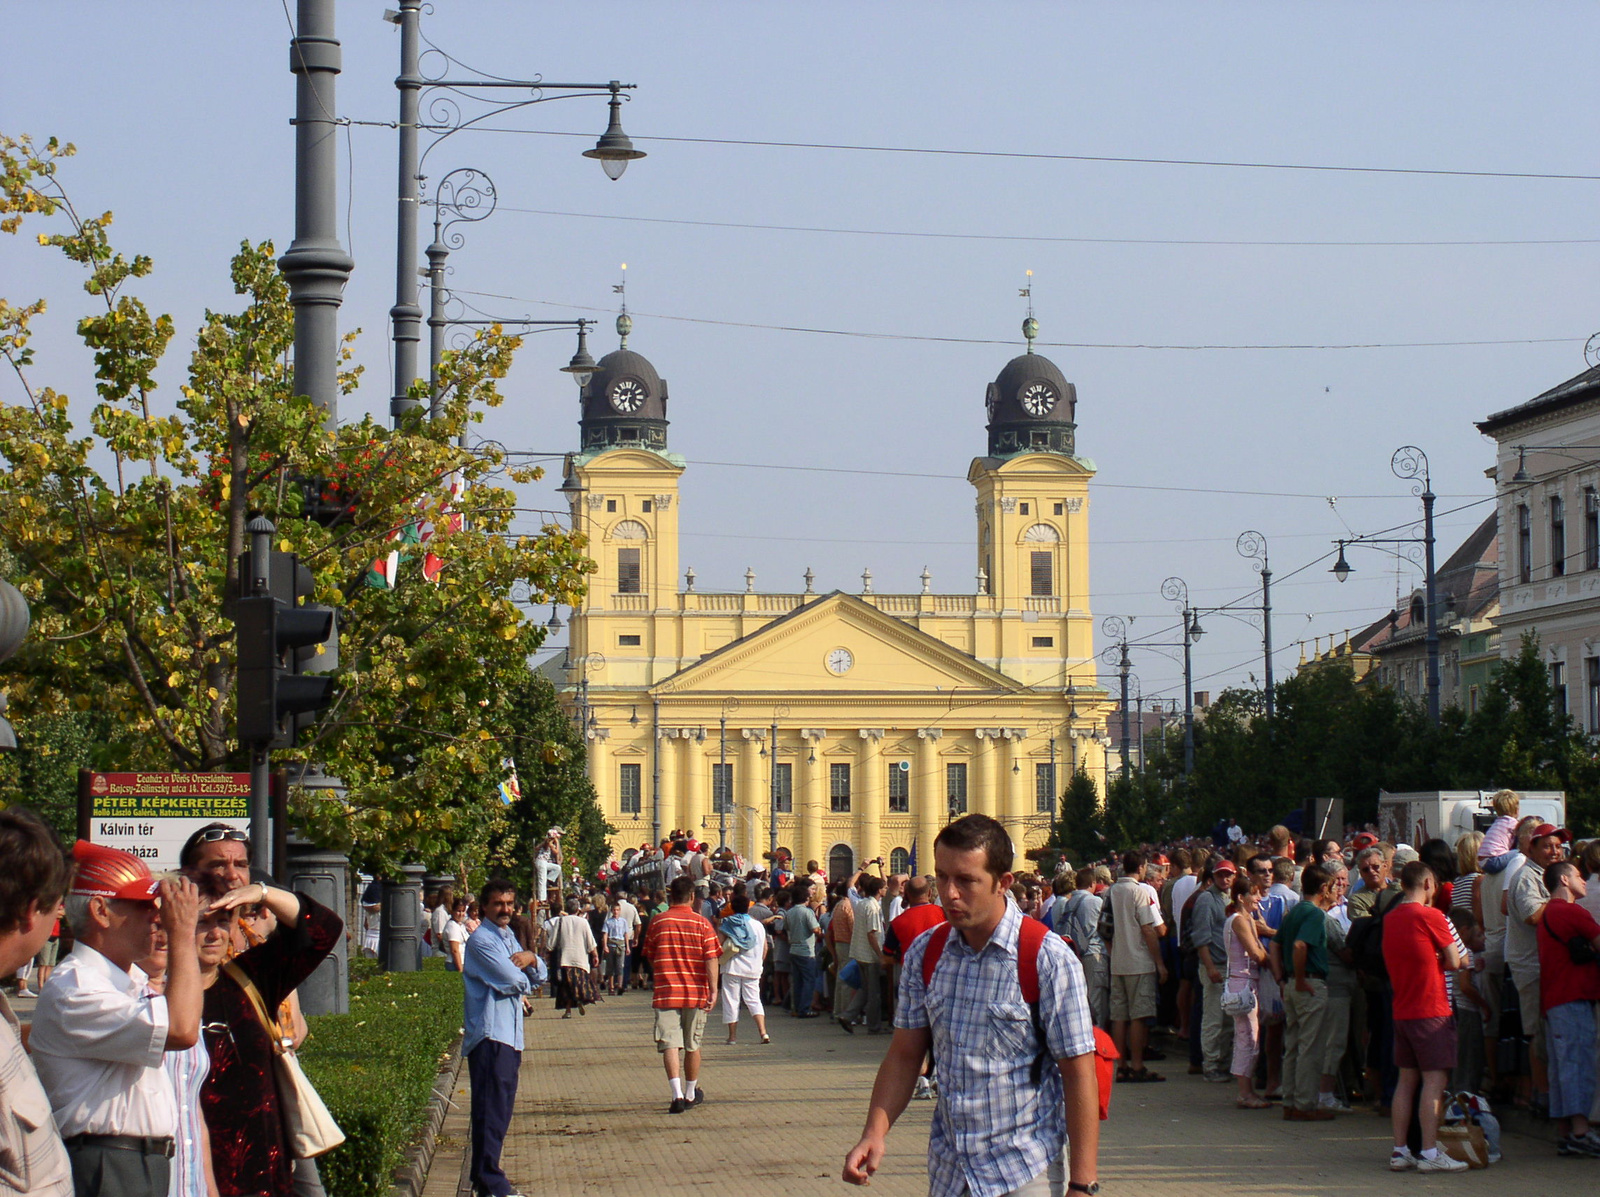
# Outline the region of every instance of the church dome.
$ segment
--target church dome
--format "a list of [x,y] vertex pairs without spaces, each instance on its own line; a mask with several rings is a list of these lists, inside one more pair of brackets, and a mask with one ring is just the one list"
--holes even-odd
[[1075,387],[1051,360],[1033,352],[1029,351],[1009,361],[987,389],[988,449],[990,457],[1008,457],[1028,452],[1049,452],[1071,455],[1075,452]]
[[640,447],[663,452],[666,448],[668,386],[650,361],[642,355],[624,346],[600,358],[590,379],[580,390],[581,416],[581,447],[585,452],[623,446]]

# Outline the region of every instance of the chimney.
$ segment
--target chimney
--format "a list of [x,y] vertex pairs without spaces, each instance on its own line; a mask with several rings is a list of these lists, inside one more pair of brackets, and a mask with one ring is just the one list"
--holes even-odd
[[1209,691],[1202,691],[1196,690],[1193,695],[1193,702],[1194,706],[1201,709],[1206,709],[1209,705]]

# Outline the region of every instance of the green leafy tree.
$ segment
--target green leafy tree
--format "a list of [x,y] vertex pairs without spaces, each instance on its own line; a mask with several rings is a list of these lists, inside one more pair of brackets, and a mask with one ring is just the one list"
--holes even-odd
[[[0,300],[0,348],[18,401],[0,401],[0,457],[9,472],[0,536],[34,612],[34,634],[8,670],[18,731],[30,735],[34,721],[82,711],[118,730],[106,755],[127,768],[214,770],[243,765],[233,738],[234,634],[229,614],[249,514],[263,512],[279,526],[276,548],[297,553],[314,574],[317,599],[339,609],[338,699],[296,749],[278,753],[277,760],[316,760],[348,785],[344,800],[297,794],[295,816],[315,840],[347,849],[360,866],[388,869],[405,857],[440,864],[489,839],[504,818],[493,795],[527,728],[501,696],[522,685],[544,631],[524,614],[526,604],[578,601],[591,569],[580,539],[551,522],[532,532],[518,531],[515,484],[534,481],[541,471],[510,465],[499,451],[458,449],[461,430],[500,401],[499,387],[521,342],[492,327],[442,365],[443,418],[414,417],[394,431],[366,417],[326,431],[322,412],[291,388],[292,311],[271,243],[243,244],[230,269],[240,310],[205,313],[182,389],[169,407],[155,401],[155,373],[173,333],[170,318],[151,315],[129,287],[153,268],[146,256],[124,257],[110,242],[111,215],[81,215],[57,177],[72,146],[0,137],[0,232],[17,233],[25,222],[45,222],[37,241],[81,268],[94,310],[77,324],[94,359],[97,382],[86,433],[77,428],[67,396],[35,382],[30,325],[46,310],[43,300],[17,307]],[[400,553],[391,585],[371,586],[372,565]],[[358,371],[340,378],[346,395],[358,384]]]
[[1048,845],[1059,849],[1076,865],[1104,857],[1114,846],[1107,837],[1106,821],[1095,782],[1081,766],[1073,773],[1062,795],[1058,818]]

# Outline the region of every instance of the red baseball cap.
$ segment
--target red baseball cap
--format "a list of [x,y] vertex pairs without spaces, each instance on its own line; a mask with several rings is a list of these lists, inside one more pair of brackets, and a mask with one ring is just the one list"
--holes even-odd
[[132,854],[80,839],[74,844],[73,853],[76,869],[71,889],[74,894],[137,901],[154,901],[157,895],[158,883],[143,860]]
[[1558,828],[1548,823],[1543,823],[1534,829],[1530,837],[1530,842],[1548,836],[1554,836],[1562,842],[1571,842],[1573,833],[1564,828]]
[[1355,836],[1352,841],[1352,847],[1357,850],[1361,850],[1375,845],[1379,842],[1376,836],[1370,833],[1363,832]]
[[1225,859],[1216,864],[1213,868],[1213,874],[1226,873],[1237,873],[1237,867],[1232,861]]

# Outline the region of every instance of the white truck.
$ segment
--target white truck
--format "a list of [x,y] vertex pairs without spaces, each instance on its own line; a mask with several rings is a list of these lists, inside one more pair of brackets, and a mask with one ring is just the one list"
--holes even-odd
[[[1379,838],[1394,844],[1405,843],[1417,848],[1432,838],[1442,838],[1452,846],[1464,834],[1473,830],[1486,830],[1495,817],[1488,806],[1494,791],[1442,791],[1407,793],[1389,793],[1380,789],[1378,823]],[[1519,791],[1521,799],[1519,817],[1535,815],[1558,827],[1565,826],[1565,795],[1563,791]]]

